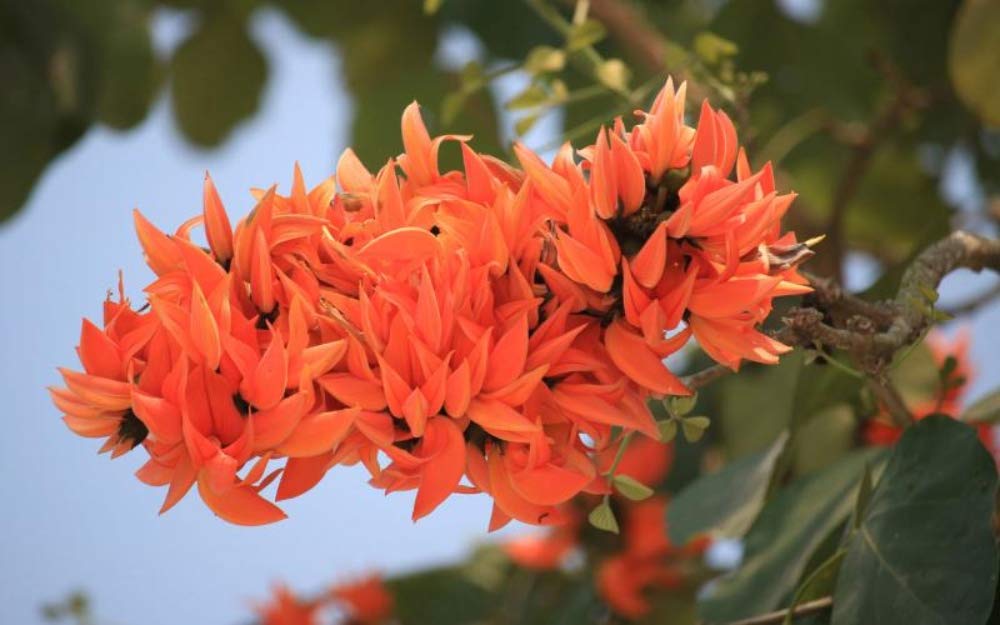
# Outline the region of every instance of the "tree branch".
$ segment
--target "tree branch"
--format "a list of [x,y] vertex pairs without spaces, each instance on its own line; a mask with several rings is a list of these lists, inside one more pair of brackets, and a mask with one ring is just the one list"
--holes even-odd
[[[833,297],[838,302],[856,308],[857,312],[845,320],[832,318],[822,309],[814,307],[793,308],[783,320],[792,333],[797,344],[807,346],[816,342],[850,352],[869,374],[879,374],[899,350],[917,341],[933,322],[932,307],[938,285],[946,275],[960,268],[1000,271],[1000,242],[958,230],[924,250],[906,270],[894,300],[880,304],[871,304],[850,296]],[[819,287],[820,297],[836,295],[826,284]]]
[[[737,621],[727,623],[724,625],[766,625],[782,623],[789,616],[789,610],[785,609],[768,613]],[[833,604],[833,598],[829,596],[800,604],[791,612],[793,617],[802,616],[822,611],[831,608]]]

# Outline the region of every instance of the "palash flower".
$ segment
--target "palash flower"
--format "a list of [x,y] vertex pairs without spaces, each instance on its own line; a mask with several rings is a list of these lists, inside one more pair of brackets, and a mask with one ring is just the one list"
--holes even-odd
[[[253,190],[254,210],[233,225],[210,178],[204,179],[202,212],[169,236],[135,212],[136,231],[156,280],[145,289],[150,308],[138,314],[119,302],[102,329],[85,324],[80,353],[85,373],[64,372],[67,389],[52,391],[71,428],[84,435],[108,437],[106,448],[122,453],[141,441],[150,458],[138,475],[147,484],[169,486],[164,511],[194,486],[214,513],[235,523],[260,524],[284,517],[261,491],[278,477],[278,500],[311,490],[334,465],[362,463],[379,489],[416,491],[413,519],[427,515],[454,493],[488,493],[494,501],[491,530],[512,520],[553,526],[570,520],[567,504],[580,493],[609,493],[604,457],[629,433],[658,436],[648,400],[690,393],[662,361],[694,337],[710,356],[734,369],[745,359],[772,364],[787,348],[758,331],[775,298],[809,290],[794,269],[810,252],[779,226],[793,196],[777,194],[769,166],[752,173],[728,117],[704,104],[696,129],[684,124],[684,90],[668,84],[631,130],[619,119],[578,154],[567,144],[549,166],[520,144],[515,148],[522,170],[472,150],[466,136],[431,137],[415,103],[404,110],[401,127],[405,151],[373,173],[348,149],[339,160],[335,175],[309,191],[297,166],[288,197],[273,188]],[[462,169],[442,172],[437,155],[443,141],[459,143]],[[207,249],[191,237],[203,225]]]

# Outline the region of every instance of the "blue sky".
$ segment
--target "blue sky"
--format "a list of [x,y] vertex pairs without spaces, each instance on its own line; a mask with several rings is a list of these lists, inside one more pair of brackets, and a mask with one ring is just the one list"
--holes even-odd
[[[245,621],[249,600],[264,596],[272,580],[285,580],[297,588],[308,589],[372,569],[395,571],[456,559],[485,536],[490,504],[484,497],[455,497],[417,525],[408,521],[412,499],[407,493],[388,497],[366,485],[362,470],[338,469],[305,497],[288,503],[289,520],[266,528],[238,528],[219,521],[192,494],[163,518],[156,515],[164,492],[141,485],[131,474],[141,463],[140,453],[114,461],[95,455],[99,443],[69,434],[43,389],[58,382],[55,366],[75,366],[80,316],[98,317],[104,293],[115,286],[117,269],[125,271],[126,289],[136,301],[150,276],[131,228],[130,210],[137,206],[155,223],[168,230],[199,210],[203,171],[209,169],[231,213],[243,213],[250,207],[249,187],[278,183],[287,190],[295,160],[312,184],[327,176],[346,143],[351,103],[342,87],[336,57],[330,47],[302,38],[279,14],[264,12],[254,17],[255,35],[266,46],[272,73],[260,114],[242,126],[220,151],[192,150],[175,132],[168,105],[162,100],[142,126],[124,135],[96,128],[49,169],[20,217],[0,228],[0,285],[6,301],[0,339],[4,351],[0,389],[9,407],[0,444],[0,537],[0,623],[39,624],[39,605],[80,587],[89,591],[100,613],[123,625],[224,624]],[[998,383],[1000,307],[993,306],[974,317],[974,356],[981,372],[971,392],[977,396]],[[949,279],[943,290],[945,300],[958,300],[987,286],[996,278],[968,274]],[[185,21],[174,14],[157,20],[158,44],[169,48],[184,33]],[[443,54],[444,61],[476,51],[466,38],[455,36]],[[866,264],[853,263],[852,281],[865,281]]]

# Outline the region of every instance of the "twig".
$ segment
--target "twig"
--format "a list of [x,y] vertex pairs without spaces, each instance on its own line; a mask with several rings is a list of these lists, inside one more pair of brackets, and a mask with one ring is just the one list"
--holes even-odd
[[696,390],[709,384],[720,378],[732,373],[732,369],[720,364],[716,364],[701,370],[684,378],[683,382],[689,389]]
[[[726,623],[725,625],[766,625],[780,623],[785,620],[789,613],[788,609],[768,613],[745,619]],[[822,611],[831,608],[833,604],[833,598],[829,596],[798,605],[792,612],[793,617],[802,616]]]
[[867,378],[868,385],[879,401],[886,408],[896,427],[905,427],[910,425],[914,422],[914,418],[898,391],[888,378],[883,375]]

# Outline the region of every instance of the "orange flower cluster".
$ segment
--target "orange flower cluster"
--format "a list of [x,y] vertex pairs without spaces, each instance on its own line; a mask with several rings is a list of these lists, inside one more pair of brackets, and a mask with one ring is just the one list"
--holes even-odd
[[346,625],[383,625],[389,622],[393,613],[394,599],[378,575],[372,575],[355,581],[335,586],[318,597],[307,599],[298,596],[284,585],[276,586],[270,602],[257,606],[256,611],[260,620],[260,625],[318,625],[322,622],[320,613],[329,608],[334,608],[343,618],[337,622]]
[[[103,448],[119,455],[141,444],[150,457],[137,476],[149,485],[169,486],[163,511],[175,504],[195,483],[205,504],[228,522],[266,524],[285,515],[260,492],[278,476],[277,500],[304,494],[334,465],[363,463],[376,487],[389,491],[416,490],[414,520],[431,512],[453,493],[488,492],[495,502],[491,530],[513,519],[538,525],[565,522],[562,505],[580,492],[605,493],[610,488],[595,459],[627,432],[658,435],[647,400],[689,392],[661,361],[694,337],[709,355],[735,370],[743,359],[772,364],[787,348],[757,330],[776,297],[809,290],[794,267],[810,253],[778,224],[794,196],[776,194],[770,166],[752,173],[728,117],[705,104],[696,128],[685,125],[683,91],[668,83],[639,123],[627,131],[620,119],[576,158],[567,144],[550,167],[523,146],[514,147],[523,170],[472,150],[463,136],[430,137],[414,102],[401,118],[405,152],[373,174],[347,149],[334,176],[308,192],[297,167],[290,195],[255,189],[255,208],[233,227],[210,178],[205,180],[203,211],[169,236],[135,213],[136,230],[156,280],[145,289],[148,305],[134,310],[124,296],[106,303],[103,327],[84,321],[79,349],[84,372],[61,370],[66,386],[51,393],[76,434],[108,439]],[[459,143],[463,171],[439,171],[438,152],[443,140]],[[203,225],[208,248],[195,244],[191,232]]]
[[[621,540],[614,552],[599,559],[595,566],[595,585],[602,599],[619,615],[638,620],[651,610],[646,594],[653,589],[674,590],[692,584],[689,573],[710,544],[710,537],[700,537],[681,547],[674,546],[668,538],[666,523],[667,497],[655,495],[641,502],[634,502],[617,496],[612,500],[624,519],[621,529]],[[578,548],[581,528],[579,522],[549,529],[545,534],[519,537],[504,543],[504,550],[515,563],[525,568],[537,570],[551,570],[561,567]],[[672,464],[672,445],[644,439],[636,439],[627,448],[615,471],[652,486],[664,481]],[[613,462],[610,453],[601,458],[602,467]]]

